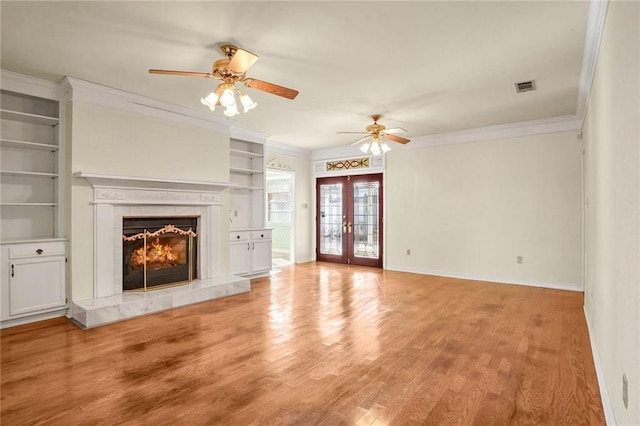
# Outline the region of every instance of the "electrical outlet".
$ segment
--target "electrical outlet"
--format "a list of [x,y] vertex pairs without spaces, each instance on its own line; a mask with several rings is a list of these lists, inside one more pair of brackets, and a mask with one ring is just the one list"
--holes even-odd
[[523,262],[523,257],[521,256],[517,256],[517,262],[518,264],[522,264]]
[[626,375],[627,374],[623,374],[622,381],[622,393],[623,403],[625,408],[628,409],[628,381]]
[[407,255],[411,255],[411,249],[407,249],[406,252]]

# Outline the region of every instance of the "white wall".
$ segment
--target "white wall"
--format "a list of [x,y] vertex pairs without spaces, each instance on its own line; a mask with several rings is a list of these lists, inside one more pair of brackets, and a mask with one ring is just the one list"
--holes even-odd
[[315,187],[312,169],[312,161],[307,158],[303,158],[285,155],[278,153],[276,154],[267,152],[267,164],[275,159],[276,163],[280,163],[289,167],[295,174],[295,201],[294,214],[295,222],[294,226],[295,240],[295,262],[299,263],[313,260],[314,246],[315,243],[313,239],[315,223],[313,219],[314,215],[313,202],[315,191]]
[[[617,425],[640,425],[640,228],[639,224],[640,208],[640,154],[640,63],[640,3],[612,1],[610,5],[584,129],[586,145],[586,310],[593,339],[592,344],[598,353],[606,387],[605,400],[610,401]],[[622,375],[627,375],[629,387],[629,408],[624,408],[622,398]]]
[[[120,110],[74,101],[67,109],[71,124],[67,133],[68,145],[68,170],[85,172],[212,181],[229,181],[229,137],[211,130],[179,124]],[[71,178],[69,196],[70,277],[72,300],[93,297],[93,207],[91,203],[93,193],[90,184],[83,178]],[[221,244],[221,265],[228,265],[228,244]],[[228,224],[222,219],[220,235],[228,235]],[[223,212],[228,211],[227,204],[222,207]],[[228,203],[228,197],[223,197],[223,202]]]
[[[386,264],[389,269],[581,290],[581,177],[582,143],[573,132],[510,139],[418,149],[392,150],[387,154],[385,178],[386,216]],[[516,263],[517,256],[523,256],[523,264]]]

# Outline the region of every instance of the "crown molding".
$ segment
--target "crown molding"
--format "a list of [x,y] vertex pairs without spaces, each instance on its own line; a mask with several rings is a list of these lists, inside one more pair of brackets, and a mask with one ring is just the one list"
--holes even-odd
[[596,70],[599,51],[604,32],[608,10],[609,0],[591,0],[589,7],[582,65],[579,85],[576,111],[576,115],[580,122],[580,128],[583,125],[590,98],[590,94]]
[[41,79],[7,70],[3,69],[0,69],[0,84],[2,89],[38,97],[60,101],[63,98],[58,84],[50,81]]
[[105,107],[112,108],[192,126],[213,130],[220,133],[229,134],[231,123],[227,120],[209,114],[155,99],[67,76],[60,84],[62,92],[62,100],[69,102],[85,102]]
[[231,127],[230,132],[230,138],[235,139],[257,143],[264,144],[270,135],[266,133],[249,130],[235,127]]
[[582,124],[575,115],[566,116],[504,124],[464,130],[414,138],[411,143],[400,147],[393,147],[393,149],[414,149],[435,146],[459,144],[504,139],[508,139],[539,135],[553,133],[557,133],[571,131],[580,131]]
[[270,154],[277,154],[300,158],[311,159],[313,151],[303,148],[295,147],[287,145],[269,141],[267,141],[266,148],[266,152]]

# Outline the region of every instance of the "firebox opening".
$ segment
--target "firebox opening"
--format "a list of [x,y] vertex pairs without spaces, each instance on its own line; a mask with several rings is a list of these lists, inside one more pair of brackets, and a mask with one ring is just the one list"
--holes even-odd
[[155,286],[172,285],[191,281],[197,277],[197,217],[155,217],[151,218],[123,218],[123,290],[144,291],[151,289]]

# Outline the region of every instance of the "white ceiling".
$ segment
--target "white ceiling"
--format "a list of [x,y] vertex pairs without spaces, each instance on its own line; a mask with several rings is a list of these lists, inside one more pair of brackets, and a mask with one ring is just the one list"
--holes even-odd
[[[199,99],[215,88],[216,80],[147,74],[149,68],[210,72],[211,62],[221,57],[218,46],[229,41],[261,56],[246,75],[301,91],[294,101],[247,89],[260,106],[237,119],[235,126],[272,135],[270,141],[308,149],[319,149],[347,145],[358,137],[335,132],[364,130],[372,113],[383,113],[383,125],[408,129],[409,138],[472,128],[575,114],[589,3],[585,1],[508,1],[312,2],[251,1],[164,2],[55,2],[15,2],[1,1],[1,68],[58,82],[66,75],[203,111]],[[537,91],[516,94],[514,82],[536,79]]]

